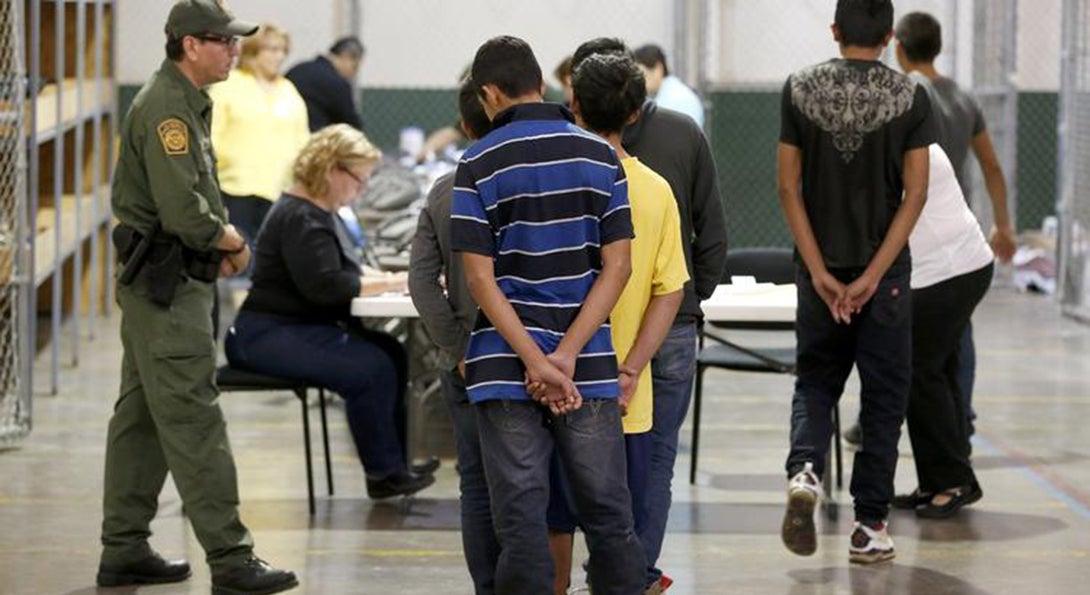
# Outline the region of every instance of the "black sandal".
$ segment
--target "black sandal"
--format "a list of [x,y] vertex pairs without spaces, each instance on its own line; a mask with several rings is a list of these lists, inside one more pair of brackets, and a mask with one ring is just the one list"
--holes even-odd
[[978,483],[970,486],[963,486],[938,493],[953,496],[944,505],[936,505],[929,501],[916,509],[916,515],[923,518],[938,519],[945,519],[953,516],[963,507],[979,501],[984,494]]
[[904,510],[913,510],[930,502],[934,494],[927,492],[921,492],[918,487],[911,492],[907,494],[894,495],[891,503],[893,508]]

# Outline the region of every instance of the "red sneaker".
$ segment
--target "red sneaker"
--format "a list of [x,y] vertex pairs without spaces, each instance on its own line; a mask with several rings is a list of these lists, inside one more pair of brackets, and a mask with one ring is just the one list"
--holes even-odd
[[644,591],[644,595],[659,595],[665,592],[674,582],[669,576],[663,574],[656,582],[651,585]]

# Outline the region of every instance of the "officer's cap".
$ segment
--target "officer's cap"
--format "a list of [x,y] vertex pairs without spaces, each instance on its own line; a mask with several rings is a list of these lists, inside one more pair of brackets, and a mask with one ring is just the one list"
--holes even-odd
[[236,19],[224,0],[178,0],[173,6],[168,17],[165,30],[168,37],[177,39],[187,35],[195,35],[206,33],[223,36],[251,36],[258,30],[258,25]]

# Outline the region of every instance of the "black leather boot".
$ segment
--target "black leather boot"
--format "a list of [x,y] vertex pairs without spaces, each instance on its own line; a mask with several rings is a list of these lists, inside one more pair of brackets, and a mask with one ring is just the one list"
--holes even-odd
[[172,583],[186,580],[191,574],[191,568],[185,560],[167,560],[155,553],[153,554],[137,562],[117,566],[105,564],[100,564],[96,580],[98,586],[109,587],[131,585]]
[[298,586],[298,580],[293,572],[274,568],[262,560],[256,557],[251,557],[240,565],[213,576],[212,581],[213,587],[212,591],[213,595],[268,595],[281,592]]

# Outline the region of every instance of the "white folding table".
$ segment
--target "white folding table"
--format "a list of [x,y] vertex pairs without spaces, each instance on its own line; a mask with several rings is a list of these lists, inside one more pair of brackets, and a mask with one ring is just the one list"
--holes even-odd
[[[751,285],[725,285],[719,285],[710,298],[702,302],[702,309],[708,321],[752,322],[793,322],[795,317],[796,293],[794,285],[755,284]],[[378,296],[354,298],[351,307],[351,315],[362,318],[398,318],[413,319],[419,316],[409,296],[402,293]]]

